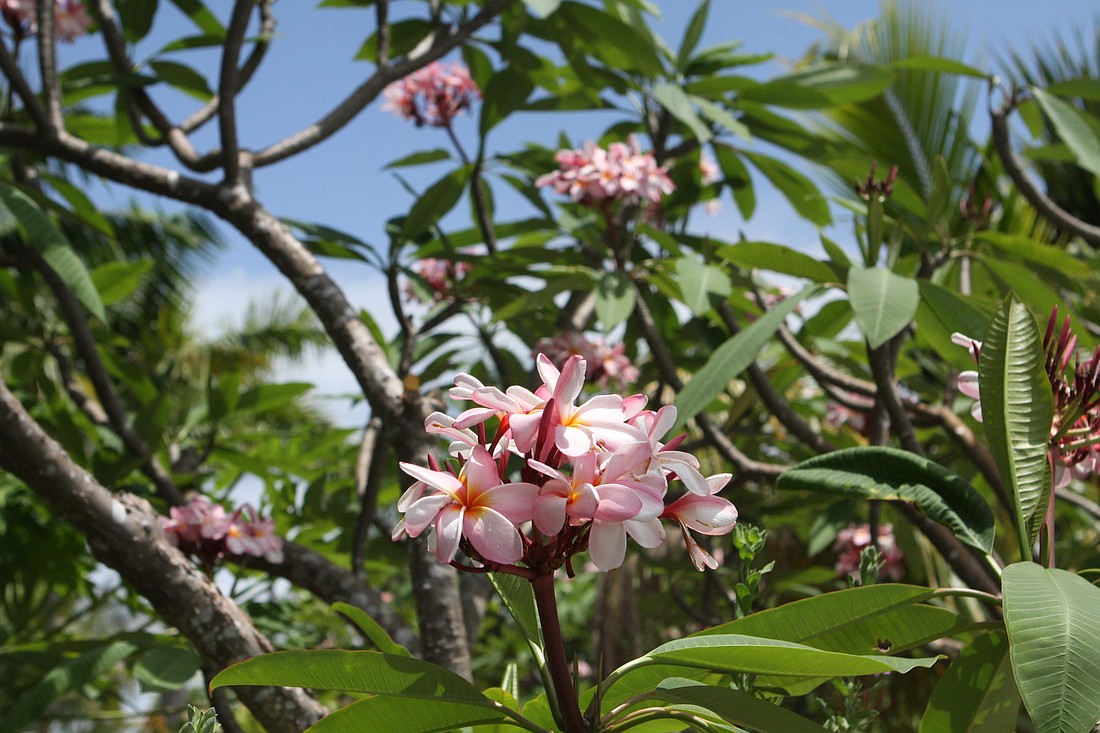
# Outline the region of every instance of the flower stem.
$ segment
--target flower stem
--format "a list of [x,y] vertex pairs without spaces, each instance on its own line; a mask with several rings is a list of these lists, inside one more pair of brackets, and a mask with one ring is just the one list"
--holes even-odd
[[553,573],[546,573],[538,576],[531,581],[541,626],[547,663],[553,688],[552,693],[556,699],[563,720],[559,721],[563,726],[565,733],[587,733],[588,727],[581,714],[565,651],[556,604]]

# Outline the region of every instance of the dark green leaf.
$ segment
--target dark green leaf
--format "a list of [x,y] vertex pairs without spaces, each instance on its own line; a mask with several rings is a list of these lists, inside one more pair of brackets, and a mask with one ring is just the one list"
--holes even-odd
[[145,692],[166,692],[180,689],[194,678],[200,667],[199,656],[191,649],[178,646],[157,646],[142,654],[133,666],[133,675],[141,684]]
[[1100,101],[1100,79],[1092,77],[1081,77],[1052,84],[1047,87],[1047,92],[1064,97],[1077,97],[1090,101]]
[[977,637],[962,649],[933,691],[920,723],[920,733],[999,733],[1016,729],[1021,699],[1011,671],[1008,640],[1002,631],[994,631]]
[[689,59],[694,52],[705,29],[709,10],[710,0],[702,0],[685,29],[684,36],[681,42],[677,60],[677,66],[682,72],[686,67]]
[[284,383],[282,384],[262,384],[247,390],[241,394],[236,406],[237,411],[263,412],[280,408],[312,389],[314,385],[307,383]]
[[855,62],[826,63],[748,88],[741,93],[741,99],[761,103],[799,109],[810,109],[841,104],[866,101],[878,96],[893,84],[894,76],[889,68]]
[[483,101],[480,114],[479,131],[482,137],[512,112],[523,107],[534,88],[534,84],[529,74],[510,64],[494,74],[483,89]]
[[445,149],[439,148],[433,150],[421,151],[402,157],[387,164],[383,169],[386,170],[402,167],[414,166],[442,161],[451,159],[451,153]]
[[915,56],[891,61],[889,66],[896,69],[900,69],[940,73],[956,74],[984,79],[989,79],[989,74],[978,69],[953,59],[933,56]]
[[158,0],[117,0],[116,5],[125,38],[128,43],[136,43],[145,37],[151,28],[158,6]]
[[471,173],[471,166],[462,166],[447,174],[430,186],[413,205],[403,225],[402,240],[409,241],[426,231],[455,206],[461,197]]
[[831,217],[826,200],[811,180],[785,163],[771,157],[754,153],[745,152],[741,153],[779,190],[799,214],[817,226],[825,226],[831,222]]
[[727,259],[739,266],[750,269],[762,269],[807,279],[820,283],[838,282],[838,275],[828,265],[812,257],[787,246],[766,242],[748,241],[719,247],[716,253],[721,257]]
[[992,512],[982,496],[962,478],[935,463],[917,455],[892,448],[876,446],[846,449],[821,455],[800,463],[780,476],[775,485],[782,490],[805,490],[880,500],[903,500],[913,503],[931,519],[950,527],[961,541],[986,553],[991,551],[995,530]]
[[719,721],[766,733],[825,733],[826,729],[802,716],[745,692],[727,687],[717,687],[688,680],[671,679],[665,682],[654,691],[653,698],[667,704],[697,706],[712,712]]
[[505,720],[506,716],[503,710],[484,705],[429,698],[418,699],[414,705],[404,698],[379,695],[368,699],[359,701],[330,714],[308,729],[310,733],[363,733],[367,731],[384,731],[388,733],[430,733],[459,730],[466,726],[494,723]]
[[167,61],[151,61],[149,64],[158,77],[173,87],[201,101],[207,101],[212,97],[213,93],[204,77],[199,73],[190,67],[179,63]]
[[224,38],[225,28],[213,13],[199,0],[170,0],[205,34]]

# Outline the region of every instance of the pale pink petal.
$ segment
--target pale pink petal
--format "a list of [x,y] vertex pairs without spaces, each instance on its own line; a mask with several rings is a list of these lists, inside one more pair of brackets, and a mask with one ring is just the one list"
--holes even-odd
[[509,416],[509,426],[513,441],[521,452],[527,452],[531,450],[534,444],[542,414],[541,410],[535,413],[527,414],[513,414]]
[[399,462],[401,469],[410,476],[452,496],[464,487],[462,482],[452,474],[445,472],[432,470],[418,465],[405,462]]
[[516,525],[533,519],[535,499],[539,496],[540,488],[532,483],[519,482],[499,485],[482,493],[478,505],[482,507],[489,507],[503,515]]
[[624,414],[624,418],[630,420],[637,416],[645,407],[648,402],[648,396],[641,394],[636,394],[623,398],[622,403],[622,409]]
[[572,405],[583,389],[587,362],[581,357],[576,355],[571,357],[565,362],[555,385],[552,387],[554,398],[560,409],[564,406]]
[[595,444],[592,434],[587,430],[578,427],[558,425],[555,430],[555,443],[559,451],[566,456],[577,457],[591,450]]
[[510,564],[520,561],[523,555],[523,544],[517,528],[503,515],[489,508],[479,507],[466,512],[464,531],[471,544],[484,559],[499,563]]
[[419,499],[411,504],[405,513],[405,528],[410,537],[418,537],[427,527],[433,523],[443,508],[453,503],[451,497],[445,494],[433,494],[433,495]]
[[570,493],[567,509],[568,515],[575,520],[589,520],[593,518],[597,510],[599,497],[595,489],[589,484],[585,484]]
[[714,495],[721,491],[729,482],[732,478],[732,473],[719,473],[705,478],[709,488],[709,494]]
[[463,530],[465,509],[458,504],[450,504],[439,513],[435,525],[435,546],[434,550],[438,560],[445,563],[451,562],[455,558]]
[[600,570],[607,571],[613,570],[621,566],[625,558],[626,544],[626,531],[624,525],[619,522],[608,522],[594,521],[591,528],[589,538],[589,551],[592,561]]
[[483,423],[496,415],[498,411],[492,408],[484,407],[474,407],[466,410],[459,414],[455,419],[454,426],[460,429]]
[[668,506],[664,515],[675,519],[688,528],[706,535],[721,535],[732,531],[738,516],[737,510],[728,500],[714,496],[701,496],[688,493]]
[[977,371],[970,370],[960,373],[957,380],[957,386],[960,392],[966,396],[976,400],[980,400],[979,375]]
[[483,445],[474,446],[470,459],[462,466],[468,492],[468,501],[475,502],[479,494],[501,484],[497,464]]
[[550,466],[533,458],[528,460],[528,465],[537,472],[568,485],[570,484],[570,479],[564,474],[556,468]]
[[560,532],[565,523],[566,517],[567,498],[563,495],[552,493],[546,493],[537,497],[534,502],[534,522],[537,529],[545,535],[552,536]]
[[643,507],[642,501],[636,492],[623,486],[613,485],[604,485],[597,488],[599,500],[594,516],[595,519],[606,522],[620,522],[634,518]]
[[645,548],[655,548],[660,546],[664,543],[666,536],[664,528],[659,519],[654,518],[644,521],[630,520],[623,523],[628,534],[641,546]]
[[539,354],[536,358],[536,367],[539,375],[543,382],[550,391],[553,392],[560,376],[560,372],[550,359],[543,354]]

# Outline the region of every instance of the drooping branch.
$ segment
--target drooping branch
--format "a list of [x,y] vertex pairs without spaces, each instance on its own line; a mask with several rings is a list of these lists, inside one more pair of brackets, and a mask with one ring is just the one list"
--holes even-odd
[[396,64],[383,66],[328,113],[316,122],[284,139],[265,148],[255,154],[254,163],[256,167],[270,165],[301,152],[323,141],[341,129],[378,96],[388,84],[407,75],[431,62],[441,58],[462,44],[476,32],[502,13],[515,0],[490,0],[476,15],[454,31],[437,37],[432,45],[421,54],[406,59]]
[[[0,383],[0,465],[26,484],[57,513],[84,533],[96,558],[116,571],[141,594],[167,623],[177,628],[194,646],[207,673],[214,673],[233,663],[272,650],[271,645],[236,604],[222,594],[214,584],[167,541],[155,514],[145,500],[126,494],[113,495],[48,436],[4,384]],[[311,696],[298,688],[246,687],[239,690],[239,698],[271,733],[297,733],[316,722],[326,712]]]
[[1007,121],[1008,116],[1015,107],[1015,99],[1009,99],[1003,106],[990,110],[993,143],[1005,172],[1027,201],[1045,218],[1064,231],[1080,236],[1094,246],[1100,246],[1100,227],[1081,220],[1065,210],[1041,191],[1027,174],[1012,148],[1010,133]]

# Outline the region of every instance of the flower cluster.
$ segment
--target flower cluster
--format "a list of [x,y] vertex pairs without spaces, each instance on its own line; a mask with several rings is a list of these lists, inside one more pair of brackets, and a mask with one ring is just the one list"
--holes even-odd
[[457,62],[449,65],[435,62],[389,85],[383,92],[385,99],[382,109],[393,111],[400,117],[414,121],[417,126],[449,127],[459,112],[469,109],[473,101],[481,98],[481,93],[465,66]]
[[536,344],[535,351],[543,353],[556,366],[560,369],[571,356],[581,356],[588,365],[588,379],[599,384],[600,388],[607,388],[613,381],[620,389],[634,382],[640,377],[640,372],[625,353],[625,345],[620,343],[612,348],[602,336],[591,337],[576,331],[564,331],[551,338],[540,339]]
[[212,567],[218,560],[226,556],[252,556],[264,558],[271,562],[282,562],[283,539],[274,534],[274,520],[260,519],[255,509],[247,503],[229,515],[221,505],[213,504],[206,496],[199,496],[184,505],[170,508],[170,518],[159,517],[168,539],[183,552],[198,557],[204,566]]
[[[587,549],[594,565],[604,572],[619,567],[624,560],[628,535],[645,548],[657,547],[666,540],[662,519],[678,522],[694,565],[699,569],[717,567],[717,562],[688,532],[719,536],[733,530],[738,512],[729,501],[716,495],[730,480],[730,473],[703,477],[697,458],[676,448],[683,437],[662,444],[661,439],[677,419],[674,407],[646,410],[646,396],[598,395],[578,405],[587,366],[582,356],[571,356],[559,370],[544,354],[535,360],[542,383],[534,392],[515,385],[503,391],[464,373],[457,376],[450,396],[475,403],[455,418],[436,412],[426,419],[426,431],[447,438],[458,468],[449,462],[442,469],[430,458],[430,468],[402,462],[401,468],[416,480],[398,502],[403,516],[394,531],[394,540],[433,530],[429,543],[441,563],[453,562],[459,548],[476,563],[532,576],[547,575],[563,565],[572,573],[571,556]],[[687,491],[666,505],[670,482],[676,478]],[[518,464],[518,481],[507,480],[510,462]],[[496,419],[495,437],[487,439],[486,422]]]
[[[66,42],[72,42],[77,38],[85,34],[91,24],[91,20],[80,0],[54,0],[55,31],[58,38]],[[0,13],[18,37],[24,37],[37,32],[37,21],[36,16],[37,0],[0,0]]]
[[[1077,338],[1070,328],[1070,319],[1067,315],[1059,327],[1057,305],[1048,320],[1044,338],[1045,368],[1052,392],[1054,404],[1054,417],[1050,433],[1049,452],[1054,475],[1054,486],[1060,488],[1068,485],[1074,476],[1079,478],[1100,473],[1100,347],[1084,362],[1077,355]],[[971,411],[975,419],[982,420],[978,371],[968,370],[958,375],[957,386],[961,393],[975,400]],[[983,344],[958,332],[952,335],[953,342],[968,349],[977,364]],[[1067,374],[1067,368],[1072,360],[1075,367]]]
[[[853,576],[858,578],[860,574],[861,556],[864,549],[871,545],[871,532],[868,524],[851,525],[838,532],[835,547],[838,557],[835,567],[837,574],[842,578]],[[900,580],[904,575],[904,555],[898,547],[890,524],[879,525],[877,532],[878,537],[876,546],[880,553],[883,564],[880,571],[882,577],[895,581]]]
[[587,142],[583,149],[561,150],[555,156],[560,168],[536,179],[536,186],[551,186],[556,192],[569,195],[573,201],[589,205],[599,205],[606,202],[624,201],[635,204],[645,203],[656,204],[675,188],[664,167],[658,166],[652,154],[641,152],[635,137],[631,136],[628,143],[613,143],[605,150],[592,142]]
[[[459,281],[473,268],[469,262],[454,262],[445,259],[429,258],[420,259],[414,267],[414,271],[427,285],[432,292],[432,298],[436,301],[448,300],[454,297],[455,284]],[[415,299],[420,299],[417,293],[410,288],[409,295]]]

